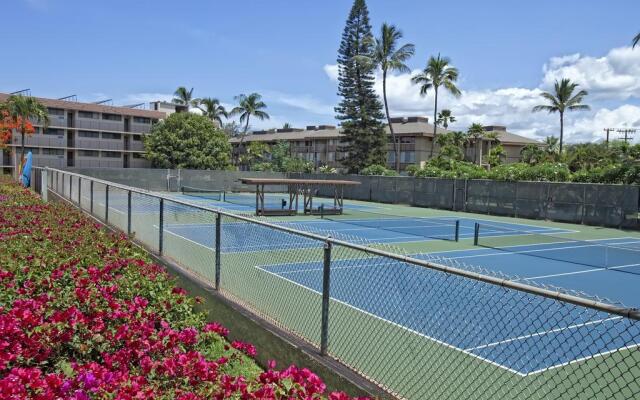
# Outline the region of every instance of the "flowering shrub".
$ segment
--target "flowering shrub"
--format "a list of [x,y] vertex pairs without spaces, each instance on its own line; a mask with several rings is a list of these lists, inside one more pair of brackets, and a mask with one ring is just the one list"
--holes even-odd
[[[272,361],[265,372],[252,360],[257,349],[249,343],[227,341],[228,330],[218,323],[206,323],[204,314],[193,311],[194,301],[178,288],[162,268],[151,263],[144,252],[131,244],[125,236],[108,233],[76,210],[62,203],[42,203],[34,194],[12,183],[0,182],[0,399],[144,399],[149,398],[190,400],[207,398],[270,399],[301,399],[324,398],[326,387],[319,377],[308,370],[292,366],[278,371]],[[334,400],[349,399],[344,393],[330,393],[327,398]]]

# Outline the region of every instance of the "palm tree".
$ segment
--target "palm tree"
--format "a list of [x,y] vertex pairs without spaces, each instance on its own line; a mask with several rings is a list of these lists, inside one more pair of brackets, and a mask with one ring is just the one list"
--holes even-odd
[[[481,152],[481,145],[482,145],[481,141],[484,137],[486,133],[483,126],[478,123],[474,123],[467,129],[467,136],[469,137],[469,141],[474,144],[474,163],[478,164],[478,148]],[[480,153],[480,162],[482,157]]]
[[196,106],[198,100],[193,98],[193,87],[189,90],[183,86],[179,86],[174,93],[173,103],[184,105],[188,108],[192,106]]
[[282,129],[292,129],[292,125],[290,123],[286,122],[285,122],[282,127]]
[[[458,98],[461,94],[460,90],[455,85],[459,74],[458,69],[449,65],[451,61],[448,57],[441,57],[439,53],[437,57],[430,57],[424,70],[420,73],[412,78],[412,83],[421,85],[419,93],[423,96],[427,94],[428,90],[433,88],[435,93],[433,126],[434,124],[433,139],[434,144],[437,133],[437,128],[438,90],[441,85],[454,96]],[[435,145],[432,145],[430,155],[432,158]]]
[[35,98],[30,96],[12,95],[4,103],[0,105],[0,110],[6,113],[9,118],[14,124],[18,126],[21,134],[21,160],[24,160],[25,146],[25,137],[29,123],[29,119],[35,120],[43,125],[43,131],[48,126],[49,122],[48,111],[46,107]]
[[540,149],[539,145],[533,144],[526,144],[522,149],[520,153],[522,161],[531,165],[534,165],[540,162],[544,157],[544,151]]
[[399,47],[398,41],[403,37],[402,32],[393,25],[383,23],[379,37],[373,39],[373,49],[371,54],[360,58],[365,62],[371,64],[375,67],[379,67],[382,71],[382,79],[383,99],[387,121],[392,138],[395,160],[396,172],[400,171],[400,153],[393,126],[391,122],[387,97],[386,82],[388,73],[393,71],[409,73],[411,69],[404,63],[414,54],[415,48],[413,44],[405,44]]
[[456,121],[456,118],[452,115],[451,110],[447,109],[443,109],[438,115],[437,120],[436,120],[438,124],[442,124],[445,130],[448,128],[448,124]]
[[247,96],[243,94],[236,96],[235,99],[239,105],[232,109],[230,115],[240,115],[239,121],[245,124],[242,138],[241,139],[241,143],[242,145],[242,140],[247,133],[251,116],[253,116],[260,120],[270,119],[270,115],[262,110],[268,107],[266,105],[262,100],[261,94],[253,93]]
[[640,43],[640,33],[637,33],[639,34],[635,36],[633,40],[633,48]]
[[581,103],[584,97],[588,95],[588,91],[581,90],[574,95],[574,91],[579,85],[565,78],[558,82],[556,79],[554,86],[554,93],[546,92],[541,93],[542,97],[547,100],[549,104],[535,106],[532,111],[535,112],[542,111],[546,111],[551,114],[552,113],[558,112],[560,116],[560,128],[559,153],[562,155],[564,122],[564,115],[565,111],[589,110],[590,107]]
[[206,117],[213,121],[216,121],[219,125],[221,127],[223,123],[221,117],[228,118],[229,115],[224,106],[220,104],[219,100],[214,98],[203,98],[201,99],[197,99],[197,103],[196,107],[201,110]]
[[544,142],[545,144],[545,151],[547,155],[551,157],[555,157],[559,152],[559,140],[557,137],[553,136],[548,136],[550,137],[546,137]]

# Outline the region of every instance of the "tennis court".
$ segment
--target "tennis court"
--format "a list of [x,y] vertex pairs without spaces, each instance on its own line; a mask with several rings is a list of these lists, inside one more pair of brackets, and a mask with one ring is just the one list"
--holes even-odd
[[[482,220],[467,218],[438,217],[424,218],[394,217],[396,218],[362,219],[327,219],[305,220],[290,222],[273,222],[279,225],[286,226],[315,233],[325,233],[330,234],[334,237],[347,239],[362,243],[401,243],[440,240],[455,241],[457,225],[460,239],[469,239],[474,237],[474,225]],[[264,241],[249,249],[244,245],[243,234],[244,224],[225,224],[223,231],[227,246],[223,248],[223,252],[241,252],[265,250],[281,250],[287,248],[287,243],[280,240],[270,240],[273,236],[268,234],[269,228],[264,227]],[[202,245],[212,247],[211,234],[216,226],[212,224],[170,224],[165,227],[165,232],[172,235],[179,236]],[[523,224],[493,222],[497,228],[486,232],[487,235],[508,236],[511,232],[524,229],[538,233],[553,233],[557,234],[571,232],[563,229],[521,225]],[[316,246],[316,241],[307,241],[311,247]],[[301,243],[295,243],[296,249]]]
[[[640,327],[636,326],[633,333],[621,334],[628,328],[616,323],[621,317],[600,318],[578,310],[566,314],[559,310],[564,305],[556,303],[544,308],[531,308],[529,303],[514,300],[509,307],[509,315],[494,319],[495,310],[490,302],[479,301],[474,311],[475,318],[467,318],[469,304],[463,300],[446,305],[449,324],[424,324],[438,316],[444,310],[428,307],[440,298],[467,299],[466,286],[436,285],[432,273],[426,269],[408,264],[390,270],[384,260],[374,257],[355,260],[335,260],[332,265],[331,298],[356,310],[373,315],[379,319],[412,331],[416,334],[522,376],[534,374],[578,360],[583,360],[626,347],[635,347],[640,344],[629,338],[640,335]],[[255,268],[317,293],[322,292],[322,262],[301,262],[276,265],[262,265]],[[537,260],[523,260],[513,255],[511,262],[517,262],[521,271],[530,275],[537,275]],[[476,299],[496,297],[503,297],[500,287],[491,287],[473,294]],[[612,279],[611,284],[624,281],[627,274],[593,269],[602,272],[600,280]],[[412,306],[401,313],[387,305],[395,299],[406,303],[408,296]],[[582,338],[605,334],[616,338],[608,342],[592,341],[584,345]],[[640,276],[632,276],[628,289],[640,286]],[[423,291],[411,290],[416,286],[430,288]],[[545,321],[541,324],[528,323],[528,321]],[[565,271],[576,269],[567,264]],[[476,257],[483,256],[472,250]],[[479,321],[487,322],[478,326]],[[382,292],[384,296],[375,295]]]

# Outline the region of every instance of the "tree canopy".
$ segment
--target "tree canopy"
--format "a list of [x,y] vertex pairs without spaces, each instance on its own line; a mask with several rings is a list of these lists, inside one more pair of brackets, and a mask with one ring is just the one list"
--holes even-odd
[[351,172],[357,172],[372,164],[386,164],[387,157],[386,138],[382,121],[384,117],[382,110],[382,105],[374,89],[374,65],[369,62],[365,62],[359,57],[372,55],[373,49],[373,40],[367,7],[364,0],[355,0],[345,25],[338,54],[339,75],[338,95],[342,98],[335,110],[337,114],[336,118],[340,120],[344,136],[342,141],[341,150],[347,154],[341,162]]
[[175,113],[153,126],[149,135],[145,136],[144,142],[145,146],[145,157],[151,161],[154,167],[161,168],[210,169],[226,169],[230,167],[231,153],[231,146],[225,133],[214,126],[213,122],[207,117],[190,113]]

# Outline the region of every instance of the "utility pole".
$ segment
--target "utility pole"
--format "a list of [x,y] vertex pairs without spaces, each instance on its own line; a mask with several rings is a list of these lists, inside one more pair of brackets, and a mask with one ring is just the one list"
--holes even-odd
[[633,134],[635,134],[636,130],[637,129],[618,129],[617,132],[624,135],[624,138],[621,140],[624,140],[626,144],[627,143],[633,140]]
[[609,142],[610,132],[615,131],[615,128],[604,128],[604,130],[606,133],[606,144],[608,148]]

